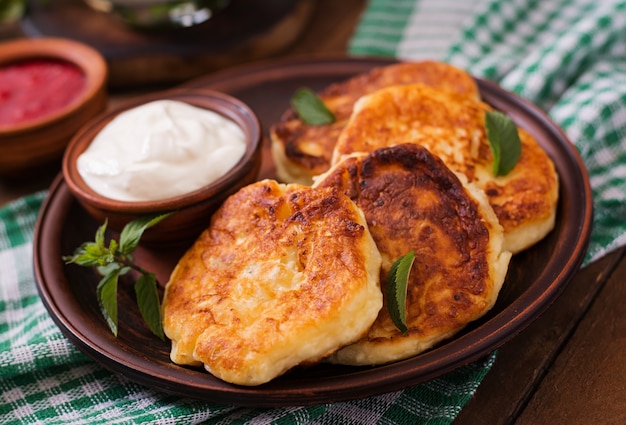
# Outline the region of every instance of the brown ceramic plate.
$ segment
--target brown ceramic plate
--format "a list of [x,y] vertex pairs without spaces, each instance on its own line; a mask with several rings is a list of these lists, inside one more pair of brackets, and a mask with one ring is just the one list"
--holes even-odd
[[[94,293],[98,277],[92,270],[62,263],[61,256],[70,254],[81,243],[92,238],[98,225],[80,207],[60,177],[52,186],[37,223],[34,245],[35,271],[41,298],[60,329],[77,347],[102,365],[134,381],[169,393],[220,403],[254,406],[303,405],[338,401],[370,396],[400,389],[427,381],[481,358],[512,338],[541,314],[557,297],[576,272],[584,258],[591,227],[592,202],[588,178],[581,159],[560,130],[538,108],[490,83],[480,80],[479,84],[484,100],[505,112],[534,135],[554,160],[561,179],[560,199],[556,228],[546,239],[513,259],[505,285],[493,310],[452,339],[426,353],[404,361],[377,367],[352,367],[324,365],[296,369],[260,387],[242,387],[224,383],[202,370],[177,366],[169,360],[169,343],[160,341],[145,328],[134,305],[132,285],[120,285],[120,331],[117,339],[112,336],[100,314]],[[209,88],[226,92],[248,103],[257,113],[266,129],[280,117],[295,89],[304,85],[315,89],[390,62],[383,59],[297,58],[259,63],[222,72],[191,82],[188,86]],[[140,249],[136,256],[141,265],[156,270],[160,282],[165,282],[180,252],[158,252]],[[265,176],[272,176],[272,165],[267,155],[263,171]]]

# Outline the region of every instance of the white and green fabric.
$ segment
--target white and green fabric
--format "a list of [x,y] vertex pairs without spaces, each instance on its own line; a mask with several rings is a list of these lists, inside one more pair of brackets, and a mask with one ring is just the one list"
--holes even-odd
[[[450,62],[478,76],[494,80],[540,106],[564,129],[583,157],[590,174],[594,197],[594,225],[587,263],[626,243],[626,1],[598,0],[371,0],[350,43],[348,54],[393,56],[402,59],[436,59]],[[301,424],[329,424],[406,423],[450,424],[471,397],[497,357],[495,353],[481,361],[419,386],[362,400],[306,407],[262,409],[218,405],[174,397],[136,384],[109,372],[80,353],[58,330],[37,295],[32,268],[32,240],[34,223],[45,193],[37,193],[16,201],[0,209],[0,424],[112,424],[116,423]]]

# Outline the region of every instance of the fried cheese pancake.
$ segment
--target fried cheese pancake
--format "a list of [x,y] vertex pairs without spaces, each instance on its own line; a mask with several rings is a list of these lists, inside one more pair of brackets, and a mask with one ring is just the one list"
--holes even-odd
[[307,125],[297,115],[294,109],[287,110],[278,122],[269,130],[272,143],[272,152],[277,171],[278,178],[284,182],[311,185],[313,176],[326,172],[330,166],[333,149],[336,141],[352,112],[353,105],[361,96],[385,87],[402,84],[422,83],[446,91],[464,94],[475,98],[479,98],[479,92],[475,81],[468,73],[445,63],[432,61],[406,62],[377,68],[369,72],[329,86],[317,94],[336,118],[335,122],[328,125]]
[[523,129],[518,129],[522,145],[521,156],[512,171],[504,176],[496,177],[492,171],[493,158],[485,127],[485,111],[492,109],[486,104],[473,98],[451,94],[424,85],[417,84],[385,88],[361,98],[355,106],[352,116],[339,137],[333,156],[333,163],[340,161],[342,156],[355,152],[369,152],[381,147],[402,143],[415,143],[424,146],[432,153],[440,157],[449,168],[466,176],[468,180],[486,192],[488,199],[504,229],[506,250],[516,253],[531,246],[548,234],[554,228],[558,196],[558,177],[551,159],[533,137]]
[[470,322],[482,316],[493,306],[505,278],[511,254],[502,248],[503,238],[502,229],[483,192],[467,182],[463,176],[454,173],[438,158],[419,145],[404,144],[349,156],[315,181],[314,187],[339,187],[363,210],[371,233],[382,256],[381,287],[385,295],[387,275],[393,263],[400,257],[414,249],[415,260],[409,276],[406,308],[407,334],[403,335],[392,322],[385,297],[384,304],[376,320],[364,338],[334,353],[328,360],[335,363],[358,365],[382,364],[410,357],[422,352],[456,333]]
[[164,331],[172,341],[171,360],[180,365],[203,365],[212,374],[227,382],[243,385],[258,385],[268,381],[299,364],[315,362],[363,336],[374,321],[382,305],[382,296],[379,284],[381,257],[369,232],[362,211],[345,195],[335,188],[314,189],[297,185],[281,185],[272,180],[265,180],[245,187],[229,198],[214,215],[210,225],[177,264],[166,287],[162,308]]

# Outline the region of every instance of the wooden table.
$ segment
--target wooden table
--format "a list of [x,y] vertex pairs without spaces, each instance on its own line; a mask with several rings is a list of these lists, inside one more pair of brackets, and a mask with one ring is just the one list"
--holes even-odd
[[[455,425],[498,424],[626,424],[626,249],[622,248],[581,270],[554,304],[536,321],[514,339],[499,349],[496,362],[472,399],[455,421]],[[321,0],[311,23],[299,41],[281,55],[323,52],[342,53],[365,4],[364,0],[337,1]],[[58,170],[52,170],[34,180],[23,182],[0,182],[0,205],[27,193],[46,188]],[[112,93],[110,107],[139,93]],[[0,37],[10,37],[9,32],[5,30]]]

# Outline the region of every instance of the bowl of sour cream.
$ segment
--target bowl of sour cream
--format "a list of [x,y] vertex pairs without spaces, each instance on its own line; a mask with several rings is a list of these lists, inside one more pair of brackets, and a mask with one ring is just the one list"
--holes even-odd
[[148,244],[177,244],[192,240],[208,226],[211,215],[228,196],[257,179],[261,161],[262,134],[260,124],[254,112],[241,101],[223,93],[207,90],[172,90],[142,97],[87,123],[68,144],[63,160],[63,175],[69,189],[84,209],[99,222],[107,221],[109,228],[119,231],[130,221],[144,215],[173,212],[171,216],[146,232],[141,240]]

